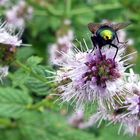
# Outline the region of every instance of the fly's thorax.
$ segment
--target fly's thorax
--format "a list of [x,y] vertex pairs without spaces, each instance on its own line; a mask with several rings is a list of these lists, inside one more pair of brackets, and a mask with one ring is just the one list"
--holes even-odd
[[99,38],[103,40],[108,42],[109,41],[113,41],[115,38],[115,32],[112,28],[107,26],[107,28],[105,25],[104,27],[100,27],[96,33],[97,38]]

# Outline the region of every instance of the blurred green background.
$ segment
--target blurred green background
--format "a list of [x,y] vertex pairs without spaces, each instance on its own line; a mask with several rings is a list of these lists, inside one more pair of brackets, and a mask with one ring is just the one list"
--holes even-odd
[[[42,75],[42,77],[48,75],[43,71],[47,68],[53,70],[49,63],[50,59],[49,51],[51,48],[51,44],[57,42],[57,39],[68,30],[72,30],[74,33],[74,42],[78,45],[75,39],[81,40],[84,38],[91,48],[89,37],[91,34],[86,26],[90,22],[101,22],[104,20],[109,20],[115,22],[124,22],[129,21],[132,23],[129,27],[125,29],[126,35],[126,39],[132,39],[134,43],[129,45],[127,52],[139,51],[132,62],[136,64],[134,68],[137,73],[140,73],[140,62],[139,64],[140,56],[140,46],[139,48],[140,40],[139,34],[140,30],[140,0],[66,0],[26,0],[26,4],[33,7],[33,15],[32,19],[26,21],[25,29],[22,38],[24,44],[31,44],[31,46],[18,48],[16,59],[23,63],[15,64],[10,65],[10,73],[7,79],[4,80],[4,84],[1,84],[0,91],[0,140],[46,140],[83,140],[87,139],[92,140],[124,140],[122,139],[129,140],[131,139],[136,140],[140,139],[139,137],[131,137],[127,135],[123,136],[123,132],[118,135],[119,125],[111,125],[107,127],[103,124],[98,130],[95,126],[82,130],[73,127],[68,124],[68,117],[73,113],[73,106],[64,105],[60,108],[59,103],[54,103],[55,98],[49,95],[55,91],[52,90],[53,84],[47,84],[43,83],[43,77],[40,81],[36,79],[38,74]],[[8,7],[1,6],[0,11],[1,18],[5,20],[5,13]],[[10,0],[11,4],[9,7],[16,5],[18,1],[14,0]],[[67,25],[63,25],[65,21],[69,21],[72,24]],[[91,116],[92,111],[87,112],[87,116]],[[21,65],[24,64],[24,67]]]

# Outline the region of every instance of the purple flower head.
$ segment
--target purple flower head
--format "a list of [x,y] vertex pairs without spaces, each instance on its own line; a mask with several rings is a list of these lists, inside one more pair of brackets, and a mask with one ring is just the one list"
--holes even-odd
[[0,43],[3,44],[9,45],[13,47],[20,46],[22,42],[23,41],[19,39],[19,35],[20,35],[22,31],[20,32],[19,30],[19,33],[15,34],[14,35],[15,29],[13,28],[9,28],[8,24],[4,22],[4,24],[3,22],[0,26]]
[[114,119],[111,121],[114,123],[119,123],[122,125],[120,126],[124,128],[124,133],[128,133],[132,135],[137,135],[140,128],[140,79],[138,74],[134,74],[133,70],[131,68],[130,70],[130,74],[129,72],[127,76],[126,75],[125,84],[126,82],[125,86],[128,92],[125,93],[123,97],[124,102],[120,105],[118,105],[117,111],[120,111],[116,113],[115,114]]
[[57,41],[56,43],[49,46],[50,56],[50,62],[55,65],[57,65],[62,62],[65,62],[66,58],[65,55],[62,54],[65,53],[71,55],[72,53],[72,47],[73,49],[72,43],[73,37],[74,35],[73,30],[68,29],[70,30],[66,31],[66,33],[62,35],[60,35],[57,37]]
[[[105,88],[106,86],[106,82],[109,81],[113,81],[120,77],[121,76],[117,67],[117,63],[112,59],[110,58],[106,58],[106,55],[103,56],[103,60],[101,57],[91,53],[89,53],[87,57],[87,62],[85,64],[88,68],[86,73],[83,74],[82,78],[85,79],[85,83],[84,81],[85,85],[87,81],[91,81],[92,83],[97,85],[98,86],[102,88]],[[93,79],[95,80],[92,80]]]
[[31,19],[33,15],[33,8],[30,6],[28,6],[25,0],[21,0],[16,4],[18,5],[15,5],[10,9],[6,11],[6,18],[8,23],[10,27],[15,27],[20,29],[21,28],[25,28],[25,21],[27,21]]
[[69,102],[76,103],[76,107],[82,106],[83,104],[96,101],[102,106],[107,103],[109,106],[114,104],[114,96],[123,93],[125,82],[124,84],[125,71],[128,67],[124,67],[124,63],[126,60],[121,58],[123,58],[124,50],[123,48],[120,49],[114,61],[113,57],[114,58],[115,49],[106,47],[102,49],[103,58],[98,54],[96,50],[95,51],[91,53],[91,50],[87,49],[87,51],[81,51],[77,48],[76,47],[73,49],[73,53],[70,55],[66,53],[63,53],[64,58],[65,56],[65,61],[58,64],[62,67],[61,68],[57,74],[56,76],[56,80],[61,83],[61,79],[62,81],[65,74],[66,76],[65,78],[71,79],[72,80],[68,83],[64,85],[63,84],[59,84],[59,89],[62,89],[62,94],[59,94],[61,99],[65,102]]
[[128,110],[130,113],[131,114],[135,114],[140,116],[140,78],[138,74],[134,74],[133,70],[131,68],[130,71],[129,78],[128,76],[126,83],[127,81],[126,87],[129,91],[131,94],[132,95],[126,96],[126,99],[125,104],[129,105],[128,106]]
[[7,2],[9,1],[7,0],[0,0],[0,6],[4,6],[6,3]]
[[17,34],[13,34],[15,33],[15,30],[13,28],[9,28],[9,27],[6,22],[5,22],[0,25],[0,79],[1,81],[3,77],[7,76],[8,72],[8,65],[15,59],[16,47],[21,45],[22,41],[22,40],[19,39],[19,34],[21,34],[20,30]]

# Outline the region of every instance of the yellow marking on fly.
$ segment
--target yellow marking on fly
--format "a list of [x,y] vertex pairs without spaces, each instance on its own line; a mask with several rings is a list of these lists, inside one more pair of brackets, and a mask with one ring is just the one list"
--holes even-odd
[[100,32],[101,37],[102,37],[106,40],[111,40],[113,37],[113,32],[110,30],[104,30]]

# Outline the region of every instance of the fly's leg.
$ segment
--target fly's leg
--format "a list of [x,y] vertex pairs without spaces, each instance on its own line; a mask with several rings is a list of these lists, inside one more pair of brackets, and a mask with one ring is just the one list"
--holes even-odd
[[123,44],[127,43],[129,41],[124,42],[120,42],[118,36],[116,32],[115,31],[115,35],[118,43]]
[[99,54],[100,52],[101,59],[103,59],[103,55],[102,54],[100,46],[98,49],[99,49]]
[[[97,41],[98,43],[96,36],[92,36],[91,39],[92,41],[94,46],[91,52],[92,53],[96,47],[97,50]],[[101,57],[102,60],[103,58],[101,50],[101,47],[98,45],[99,52]]]
[[114,57],[113,59],[114,61],[118,52],[118,47],[117,46],[113,44],[108,44],[110,45],[115,48],[116,48],[116,52]]

